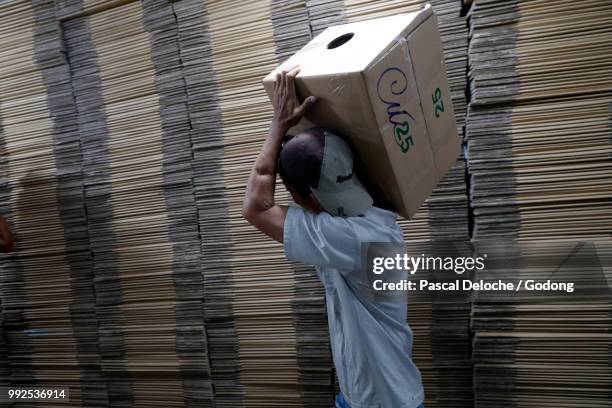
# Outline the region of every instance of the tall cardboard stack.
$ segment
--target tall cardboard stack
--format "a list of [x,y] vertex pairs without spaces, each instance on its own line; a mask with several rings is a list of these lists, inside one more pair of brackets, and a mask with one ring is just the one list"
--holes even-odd
[[181,70],[176,22],[171,4],[165,1],[129,2],[92,15],[67,20],[62,26],[70,65],[74,97],[78,103],[78,128],[83,156],[83,177],[91,250],[93,255],[100,351],[110,406],[210,406],[213,398],[203,311],[202,265],[196,207],[192,183],[190,126],[187,114],[185,85]]
[[[332,400],[331,377],[332,366],[324,310],[323,288],[311,268],[287,262],[283,254],[282,246],[271,241],[248,224],[241,216],[243,195],[250,168],[268,132],[272,110],[260,81],[276,64],[310,40],[307,9],[302,1],[279,2],[259,1],[250,2],[230,1],[208,2],[184,0],[175,3],[184,73],[188,89],[189,114],[193,130],[194,181],[203,251],[205,299],[204,303],[210,350],[211,371],[215,389],[216,407],[325,406]],[[283,188],[277,188],[278,199],[284,203],[288,199]]]
[[[470,80],[471,100],[467,122],[468,160],[471,177],[471,201],[474,212],[474,237],[477,242],[505,239],[523,242],[531,241],[609,241],[612,224],[612,182],[610,102],[612,95],[612,47],[609,40],[612,29],[612,4],[608,1],[488,1],[474,0],[470,13]],[[495,302],[485,298],[477,298],[473,310],[475,393],[477,407],[497,407],[512,404],[527,406],[558,404],[565,406],[608,406],[611,381],[609,353],[609,298],[570,296],[562,299],[545,294],[537,301],[533,298]],[[596,282],[595,287],[606,287],[605,282]]]
[[8,351],[5,339],[3,311],[0,302],[0,387],[5,387],[10,385],[10,365],[8,359]]
[[3,62],[0,66],[0,142],[2,150],[2,161],[0,165],[2,213],[12,226],[16,241],[15,251],[2,256],[0,292],[4,314],[4,337],[6,341],[11,384],[17,386],[37,385],[49,387],[70,386],[70,400],[73,405],[106,406],[105,384],[99,369],[98,336],[94,305],[94,291],[85,212],[83,207],[80,163],[82,159],[76,128],[75,104],[71,96],[70,76],[65,61],[52,1],[29,2],[15,1],[0,3],[1,27],[0,48]]

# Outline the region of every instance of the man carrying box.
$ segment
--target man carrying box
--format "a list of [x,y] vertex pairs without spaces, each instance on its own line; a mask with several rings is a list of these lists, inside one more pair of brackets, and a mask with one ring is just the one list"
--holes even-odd
[[[356,287],[361,271],[361,242],[403,242],[402,232],[396,221],[397,214],[374,206],[372,198],[354,174],[352,151],[341,138],[324,129],[309,129],[293,137],[285,137],[288,130],[299,122],[308,108],[316,102],[312,95],[301,104],[297,100],[294,79],[298,69],[276,75],[273,94],[274,116],[269,134],[254,164],[247,185],[242,216],[251,224],[278,242],[284,243],[285,253],[288,259],[314,265],[325,287],[328,318],[333,357],[341,392],[336,399],[336,408],[416,408],[422,406],[424,396],[420,373],[411,359],[412,333],[406,322],[407,303],[375,301],[362,295]],[[278,205],[273,201],[277,169],[295,201],[300,207]]]

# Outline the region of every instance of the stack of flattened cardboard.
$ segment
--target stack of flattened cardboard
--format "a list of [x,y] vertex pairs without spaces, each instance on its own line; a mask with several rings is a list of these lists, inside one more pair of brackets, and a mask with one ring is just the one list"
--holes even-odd
[[12,226],[16,241],[15,251],[1,257],[2,277],[0,290],[4,312],[4,334],[8,347],[7,360],[11,374],[10,383],[15,386],[70,387],[70,402],[75,405],[102,406],[106,403],[105,384],[100,375],[97,331],[91,261],[82,196],[80,165],[81,156],[76,129],[75,105],[71,95],[70,75],[65,63],[59,28],[55,19],[53,1],[34,2],[3,2],[0,6],[0,48],[3,62],[0,66],[0,142],[2,150],[1,174],[2,213]]
[[8,353],[7,346],[5,341],[4,324],[3,310],[0,303],[0,386],[2,387],[10,385],[10,366],[8,358]]
[[[469,323],[471,308],[471,301],[469,291],[450,296],[445,292],[425,294],[432,298],[432,306],[431,317],[425,315],[423,320],[432,327],[420,341],[430,341],[433,359],[432,377],[436,385],[431,391],[428,397],[431,406],[473,407],[473,397],[471,351],[471,339],[469,331]],[[462,155],[455,165],[451,168],[427,201],[429,217],[430,239],[435,242],[463,243],[469,239],[468,194],[465,178],[466,174],[466,162]],[[467,43],[468,35],[466,18],[462,14],[461,2],[452,0],[431,0],[431,4],[438,17],[443,50],[459,136],[463,139],[466,111]]]
[[[207,2],[183,0],[174,4],[179,26],[181,52],[188,91],[189,114],[193,129],[194,180],[203,250],[205,298],[204,304],[210,349],[210,358],[216,407],[327,406],[332,402],[331,375],[332,368],[324,309],[323,288],[311,269],[286,262],[281,246],[248,225],[241,215],[245,187],[252,164],[268,133],[272,110],[260,80],[283,59],[298,49],[310,39],[307,9],[303,1],[229,1]],[[278,187],[278,201],[288,201],[283,187]]]
[[476,274],[475,282],[511,282],[516,286],[510,290],[476,292],[472,317],[475,402],[476,407],[523,406],[545,406],[550,403],[570,407],[608,407],[612,380],[609,356],[612,339],[610,332],[610,304],[612,281],[609,271],[612,260],[612,241],[518,241],[489,240],[475,242],[479,254],[487,254],[486,269]]
[[[470,11],[470,85],[472,97],[467,122],[468,152],[475,225],[474,236],[479,243],[503,238],[521,242],[544,241],[609,241],[612,222],[612,183],[610,101],[612,97],[612,46],[609,39],[612,28],[612,4],[608,1],[492,1],[474,0]],[[609,330],[610,303],[576,293],[559,298],[544,292],[540,299],[530,298],[491,303],[492,299],[476,298],[473,313],[476,406],[494,407],[510,403],[526,406],[561,404],[565,406],[608,406],[610,385]],[[588,270],[581,268],[569,279],[588,278]],[[605,281],[586,282],[594,288],[607,288]],[[564,252],[554,250],[550,260]]]
[[472,99],[467,130],[476,236],[481,237],[505,235],[521,239],[573,237],[587,239],[607,238],[612,215],[611,186],[609,101],[612,88],[609,30],[612,26],[610,2],[593,1],[578,4],[570,1],[557,2],[554,7],[546,2],[474,2],[471,13],[470,71]]
[[203,290],[199,239],[191,172],[190,127],[187,113],[185,86],[181,73],[176,22],[171,4],[164,1],[133,2],[91,15],[67,20],[63,26],[75,97],[78,102],[78,123],[84,159],[85,202],[93,257],[101,358],[111,406],[176,407],[189,405],[208,406],[213,404],[202,303]]

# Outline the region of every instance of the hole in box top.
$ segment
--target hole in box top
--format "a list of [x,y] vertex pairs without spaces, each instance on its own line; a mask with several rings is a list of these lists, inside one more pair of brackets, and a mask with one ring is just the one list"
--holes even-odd
[[333,40],[327,45],[327,49],[334,49],[339,47],[343,45],[353,38],[354,34],[355,33],[347,33],[340,36],[339,36]]

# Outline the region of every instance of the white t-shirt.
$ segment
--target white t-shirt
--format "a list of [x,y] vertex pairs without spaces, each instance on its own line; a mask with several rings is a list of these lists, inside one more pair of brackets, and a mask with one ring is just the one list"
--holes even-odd
[[325,287],[328,318],[332,352],[341,391],[352,408],[417,408],[423,401],[424,395],[420,372],[411,360],[412,332],[406,322],[407,302],[388,302],[376,301],[357,290],[358,285],[363,284],[363,273],[361,269],[361,242],[404,242],[402,232],[396,221],[396,213],[373,207],[362,217],[341,218],[325,213],[315,214],[298,207],[290,207],[285,220],[284,231],[284,249],[288,259],[316,266],[319,276]]

